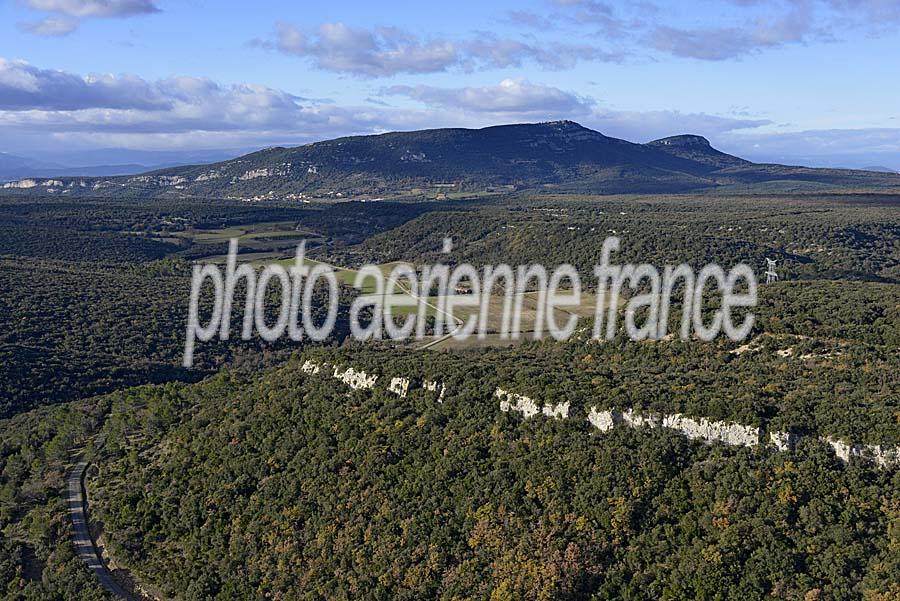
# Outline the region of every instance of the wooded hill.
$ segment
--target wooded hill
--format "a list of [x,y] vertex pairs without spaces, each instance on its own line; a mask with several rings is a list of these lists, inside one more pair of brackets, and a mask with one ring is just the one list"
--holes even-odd
[[404,193],[442,195],[459,192],[537,189],[571,192],[608,193],[662,193],[713,190],[781,191],[900,187],[900,175],[880,172],[810,168],[752,163],[713,149],[705,138],[694,135],[675,136],[641,145],[604,135],[568,120],[543,123],[505,125],[476,129],[437,129],[340,138],[291,148],[274,147],[212,165],[176,167],[134,176],[112,177],[63,177],[23,180],[2,185],[5,191],[24,193],[52,193],[64,196],[219,197],[267,200],[332,197],[389,196]]

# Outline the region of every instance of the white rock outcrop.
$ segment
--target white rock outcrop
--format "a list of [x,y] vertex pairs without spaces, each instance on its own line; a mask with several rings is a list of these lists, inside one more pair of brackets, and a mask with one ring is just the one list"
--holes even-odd
[[438,393],[438,402],[442,403],[445,395],[446,390],[446,386],[442,383],[437,381],[427,380],[423,380],[422,386],[426,391]]
[[194,181],[197,182],[209,181],[223,177],[223,173],[218,170],[211,170],[206,172],[202,173],[196,177]]
[[887,467],[900,466],[900,447],[891,447],[883,445],[871,445],[849,443],[829,437],[821,437],[820,440],[829,445],[834,451],[837,457],[845,462],[849,462],[852,457],[869,459],[873,461],[881,467]]
[[334,366],[333,377],[339,380],[356,390],[371,389],[374,387],[379,375],[370,375],[365,372],[356,370],[352,367],[348,367],[344,372],[340,371],[340,367]]
[[889,447],[881,445],[866,445],[866,451],[880,467],[887,467],[900,466],[900,446]]
[[616,412],[613,417],[618,423],[622,423],[632,428],[653,427],[660,427],[662,421],[660,417],[652,414],[644,415],[634,412],[633,409],[627,409],[620,413]]
[[[592,426],[602,432],[607,432],[617,426],[623,426],[635,429],[663,427],[674,430],[693,440],[721,443],[732,446],[753,447],[762,444],[764,432],[762,428],[686,416],[681,414],[662,415],[650,413],[639,413],[631,409],[621,410],[614,409],[602,410],[590,406],[587,419]],[[871,460],[880,467],[900,467],[900,446],[854,444],[828,437],[819,437],[821,441],[831,447],[838,458],[847,463],[853,457]],[[570,402],[543,405],[534,399],[497,387],[493,396],[499,400],[499,409],[504,412],[519,412],[527,419],[539,415],[556,419],[568,419],[570,415]],[[330,375],[356,390],[373,389],[380,376],[349,367],[343,370],[337,366],[306,360],[300,368],[306,374],[318,374],[333,369]],[[789,452],[796,448],[801,436],[789,432],[771,431],[765,437],[765,443],[782,452]],[[392,377],[386,390],[403,398],[408,395],[411,379],[402,377]],[[442,402],[446,391],[446,385],[436,380],[422,380],[422,390],[438,394],[437,402]]]
[[637,429],[644,427],[663,427],[675,430],[691,439],[709,442],[719,442],[733,446],[755,446],[759,443],[760,429],[731,423],[713,421],[703,418],[693,419],[680,414],[664,415],[640,414],[630,409],[624,411],[614,410],[601,411],[592,406],[588,415],[588,421],[595,427],[605,432],[617,425],[622,425]]
[[663,427],[671,428],[680,432],[689,438],[701,440],[708,442],[721,442],[729,445],[751,447],[759,444],[760,436],[760,429],[733,423],[711,421],[704,418],[694,419],[678,414],[664,416],[662,422]]
[[570,403],[568,402],[553,405],[544,405],[542,408],[543,415],[557,419],[568,419]]
[[837,457],[845,462],[849,462],[851,456],[857,457],[862,456],[862,445],[857,445],[849,444],[839,440],[833,439],[829,437],[825,437],[820,440],[832,447]]
[[305,373],[310,374],[318,374],[321,369],[320,365],[309,360],[306,360],[300,369]]
[[[378,374],[370,374],[352,367],[344,369],[338,366],[333,366],[328,363],[320,363],[310,360],[305,360],[300,369],[304,373],[312,375],[331,370],[331,377],[338,379],[352,388],[357,390],[374,388],[379,378]],[[388,391],[403,398],[407,396],[412,382],[411,378],[399,377],[392,377],[387,388]],[[438,395],[437,401],[442,402],[446,392],[446,385],[440,382],[425,379],[422,383],[422,389]]]
[[615,425],[615,420],[612,411],[600,411],[595,408],[597,407],[591,407],[588,414],[588,421],[596,428],[602,432],[606,432],[612,429]]
[[569,415],[570,402],[566,402],[553,405],[548,404],[542,406],[535,400],[529,397],[517,394],[498,387],[494,393],[494,397],[499,399],[500,405],[500,410],[505,412],[514,411],[522,413],[525,418],[529,418],[539,414],[557,419],[567,419]]
[[770,444],[780,451],[790,451],[794,449],[799,440],[799,436],[795,434],[787,432],[774,431],[769,433],[769,438]]
[[245,181],[259,178],[268,177],[274,175],[274,171],[267,168],[262,168],[258,169],[248,170],[236,178],[241,181]]
[[408,378],[397,377],[393,377],[389,385],[388,390],[393,393],[396,394],[402,398],[406,398],[409,389],[410,381]]
[[500,400],[500,410],[505,412],[514,411],[522,413],[525,418],[529,418],[539,414],[541,411],[537,403],[532,399],[528,397],[507,391],[498,387],[495,391],[494,396]]
[[38,186],[38,182],[33,179],[25,179],[17,181],[9,182],[2,184],[2,187],[6,189],[28,189],[33,188]]

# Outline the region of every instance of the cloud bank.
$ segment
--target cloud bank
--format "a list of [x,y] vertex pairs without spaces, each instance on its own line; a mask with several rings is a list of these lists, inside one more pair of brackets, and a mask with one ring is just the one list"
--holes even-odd
[[385,94],[404,96],[420,102],[430,107],[490,114],[512,114],[522,116],[549,116],[557,118],[573,118],[590,114],[594,101],[556,88],[532,83],[522,79],[505,79],[495,86],[455,88],[443,88],[423,85],[415,86],[393,86],[386,89]]
[[[900,168],[890,157],[900,153],[900,129],[838,130],[764,134],[759,128],[772,124],[767,120],[673,111],[622,111],[606,109],[596,99],[524,79],[506,78],[495,85],[445,88],[425,85],[398,85],[386,87],[366,106],[348,106],[329,100],[311,100],[285,91],[250,83],[224,85],[206,78],[184,76],[150,81],[134,75],[84,75],[34,66],[26,62],[0,58],[0,132],[9,149],[32,148],[48,150],[64,145],[99,148],[114,146],[178,150],[219,147],[262,147],[277,144],[296,144],[345,135],[440,127],[480,127],[502,123],[571,119],[609,135],[639,142],[681,133],[701,133],[726,150],[758,160],[829,164],[829,157],[845,157],[843,164],[858,166],[881,164]],[[411,106],[390,106],[394,99]]]
[[561,69],[570,68],[582,60],[619,61],[623,56],[614,52],[605,52],[590,44],[533,43],[501,37],[489,32],[479,32],[471,38],[460,40],[441,38],[425,39],[396,27],[352,28],[342,23],[324,23],[314,30],[304,30],[287,23],[278,23],[274,39],[254,41],[255,45],[276,50],[284,54],[308,59],[316,67],[322,70],[366,77],[388,77],[400,74],[418,74],[443,72],[454,68],[466,71],[485,69],[516,67],[526,63],[532,63],[546,69]]
[[124,18],[161,12],[155,0],[25,0],[23,4],[36,11],[47,13],[47,16],[40,20],[21,24],[23,30],[42,36],[59,36],[66,35],[77,29],[83,19],[94,18]]

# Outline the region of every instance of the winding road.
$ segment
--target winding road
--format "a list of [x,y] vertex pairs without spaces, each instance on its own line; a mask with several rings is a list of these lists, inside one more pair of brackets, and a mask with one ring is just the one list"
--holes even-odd
[[84,477],[88,463],[84,461],[79,461],[70,472],[67,479],[66,498],[69,514],[73,525],[72,540],[77,555],[88,567],[106,590],[122,599],[130,601],[140,601],[130,594],[115,581],[101,558],[100,552],[90,534],[88,526],[87,513],[87,498],[84,483]]

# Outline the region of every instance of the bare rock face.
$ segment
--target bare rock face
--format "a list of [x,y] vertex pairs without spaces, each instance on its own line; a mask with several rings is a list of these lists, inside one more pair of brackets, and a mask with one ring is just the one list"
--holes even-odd
[[825,437],[823,441],[830,446],[831,446],[838,458],[845,462],[849,462],[851,456],[862,456],[862,449],[861,445],[852,445],[839,440],[833,439],[829,437]]
[[[338,366],[333,366],[327,363],[320,363],[310,360],[305,360],[300,369],[305,374],[314,375],[331,370],[331,376],[335,379],[339,380],[356,390],[373,389],[379,377],[379,374],[368,374],[351,366],[344,370]],[[391,377],[387,390],[403,398],[407,397],[412,382],[412,378],[402,377]],[[424,380],[421,387],[425,390],[437,394],[437,401],[442,403],[446,392],[446,385],[441,382],[429,380]]]
[[689,438],[702,440],[708,442],[721,442],[729,445],[750,447],[758,445],[760,440],[760,429],[731,423],[711,421],[704,418],[694,419],[678,414],[663,417],[663,426],[679,431]]
[[624,411],[614,410],[599,411],[596,407],[591,407],[587,420],[597,428],[605,432],[617,425],[621,425],[637,429],[644,427],[663,427],[675,430],[691,439],[709,442],[719,442],[733,446],[755,446],[759,443],[760,429],[731,423],[712,421],[703,418],[695,419],[678,414],[658,416],[653,414],[639,414],[630,409]]
[[355,390],[373,389],[379,375],[369,375],[361,371],[357,371],[351,367],[347,368],[345,371],[341,372],[339,367],[335,366],[333,374],[333,377],[340,380]]
[[595,427],[602,432],[606,432],[612,429],[615,425],[615,420],[611,411],[599,411],[594,407],[591,408],[588,414],[588,421]]
[[595,407],[591,407],[588,416],[588,421],[597,428],[604,432],[609,430],[618,425],[622,425],[637,429],[644,427],[660,427],[662,424],[662,418],[654,414],[642,415],[630,409],[622,411],[614,409],[610,410],[600,411]]
[[568,419],[570,402],[566,402],[564,403],[559,403],[555,405],[544,405],[542,408],[542,412],[544,416],[551,417],[557,419]]
[[[686,416],[681,414],[659,415],[650,413],[642,414],[631,409],[621,410],[613,409],[601,410],[594,406],[589,409],[587,419],[592,426],[603,433],[622,425],[634,429],[663,427],[677,431],[690,439],[711,443],[715,442],[733,446],[753,447],[765,442],[779,452],[789,452],[795,449],[801,437],[793,433],[776,431],[765,433],[762,428]],[[570,415],[570,402],[543,405],[538,400],[497,387],[493,396],[498,399],[501,412],[519,412],[527,419],[540,415],[555,419],[568,419]],[[900,466],[900,447],[895,446],[854,444],[828,437],[819,437],[820,441],[831,447],[838,458],[847,463],[854,457],[872,461],[881,467]],[[300,368],[303,373],[313,375],[332,370],[330,375],[356,390],[374,389],[379,377],[350,367],[342,371],[340,367],[306,360]],[[391,377],[387,391],[404,398],[408,395],[411,379],[404,377]],[[437,401],[442,403],[447,389],[444,383],[433,380],[422,380],[422,390],[437,394]]]
[[540,413],[540,409],[537,403],[531,398],[513,393],[497,387],[495,391],[494,396],[500,399],[500,410],[505,412],[514,411],[522,413],[525,418],[530,418]]
[[28,189],[33,188],[38,186],[38,182],[33,179],[25,179],[17,181],[9,182],[2,184],[2,188],[7,189]]
[[829,445],[834,451],[836,456],[844,462],[849,462],[852,457],[863,458],[871,460],[881,467],[885,467],[900,466],[900,447],[891,447],[883,445],[868,445],[848,443],[829,437],[823,437],[819,439]]
[[442,403],[445,395],[446,390],[446,386],[442,383],[435,381],[428,380],[424,380],[422,385],[424,389],[430,392],[438,393],[438,402]]
[[769,441],[778,451],[789,451],[794,449],[800,437],[795,434],[787,432],[769,432]]
[[630,408],[620,413],[615,412],[614,417],[617,423],[623,423],[633,428],[652,427],[660,427],[662,421],[660,417],[652,414],[646,415],[642,415],[635,412]]
[[867,450],[868,452],[879,466],[884,467],[900,466],[900,446],[889,447],[881,445],[868,445]]
[[410,381],[408,378],[396,377],[392,377],[388,390],[393,393],[396,394],[402,398],[406,398],[409,389]]
[[311,374],[318,374],[321,369],[320,365],[309,360],[306,360],[301,368],[304,373]]
[[524,417],[529,418],[539,414],[556,419],[567,419],[569,415],[570,402],[559,403],[554,405],[548,404],[542,406],[536,401],[528,397],[511,392],[498,387],[495,391],[494,396],[500,400],[500,408],[502,412],[516,411],[522,413]]

